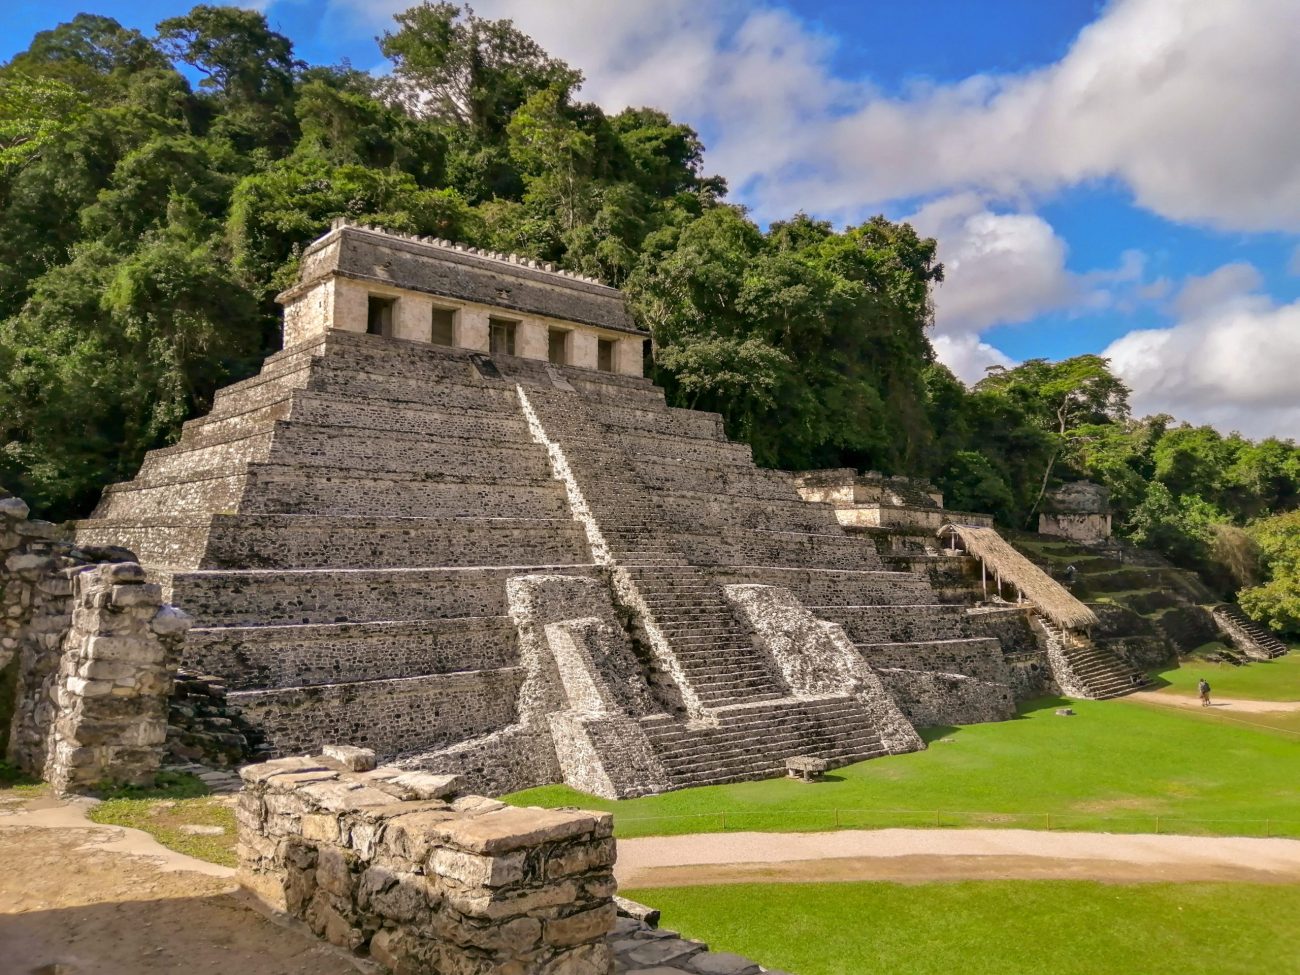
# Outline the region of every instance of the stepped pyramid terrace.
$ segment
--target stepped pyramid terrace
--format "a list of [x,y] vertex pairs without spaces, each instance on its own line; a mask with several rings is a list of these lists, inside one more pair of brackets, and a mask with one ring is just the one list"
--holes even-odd
[[339,741],[371,748],[396,765],[464,774],[474,788],[500,792],[559,781],[607,797],[782,774],[787,758],[805,755],[839,765],[924,747],[913,726],[998,720],[1012,716],[1015,702],[1074,674],[1075,638],[1016,601],[973,610],[986,521],[943,512],[936,495],[900,479],[879,486],[848,471],[797,476],[756,467],[747,446],[727,440],[719,415],[668,407],[662,391],[641,375],[645,340],[616,289],[526,259],[341,222],[304,251],[298,284],[284,293],[284,346],[254,377],[218,392],[210,415],[189,422],[176,446],[150,452],[135,480],[109,489],[77,540],[132,547],[169,600],[194,618],[180,665],[219,677],[271,755],[302,753]]

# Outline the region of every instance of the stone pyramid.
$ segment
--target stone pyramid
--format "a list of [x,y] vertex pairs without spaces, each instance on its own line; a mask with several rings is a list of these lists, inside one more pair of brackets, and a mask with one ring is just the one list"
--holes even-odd
[[[871,539],[846,533],[830,505],[803,501],[790,474],[756,468],[746,446],[727,441],[718,415],[667,407],[662,391],[638,374],[641,335],[607,304],[613,289],[494,256],[342,225],[306,251],[301,285],[286,296],[294,343],[266,361],[260,375],[220,391],[208,416],[187,423],[178,445],[149,453],[135,481],[111,487],[77,539],[132,547],[176,604],[195,617],[182,666],[225,677],[230,696],[278,754],[317,750],[324,743],[362,744],[401,764],[467,774],[476,788],[501,791],[560,781],[603,795],[629,795],[779,774],[790,756],[812,756],[836,765],[923,746],[899,705],[899,686],[964,720],[1006,718],[1012,711],[1010,680],[999,642],[974,630],[963,607],[942,602],[923,573],[886,569]],[[396,337],[391,322],[417,322],[442,301],[456,314],[452,346],[434,344],[427,331]],[[888,660],[896,677],[883,682],[871,660]],[[302,310],[303,303],[325,311],[313,322]],[[392,272],[403,260],[422,274]]]

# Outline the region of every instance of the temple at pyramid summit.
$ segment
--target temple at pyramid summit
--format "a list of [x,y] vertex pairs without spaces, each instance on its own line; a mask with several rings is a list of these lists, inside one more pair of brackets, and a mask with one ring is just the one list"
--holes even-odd
[[616,289],[527,259],[340,222],[303,252],[299,281],[284,293],[284,346],[254,377],[219,391],[210,414],[187,423],[177,445],[149,453],[134,481],[109,488],[77,541],[131,547],[170,601],[194,618],[180,664],[188,671],[217,675],[269,754],[313,753],[331,742],[370,747],[392,764],[465,775],[473,787],[497,793],[554,782],[612,798],[781,774],[795,756],[840,765],[924,747],[915,726],[1008,719],[1019,699],[1059,686],[1093,697],[1122,692],[1135,682],[1133,669],[1086,638],[1091,612],[999,548],[987,518],[948,511],[927,485],[842,471],[792,474],[755,467],[748,446],[727,440],[719,415],[669,407],[662,391],[642,375],[646,340]]

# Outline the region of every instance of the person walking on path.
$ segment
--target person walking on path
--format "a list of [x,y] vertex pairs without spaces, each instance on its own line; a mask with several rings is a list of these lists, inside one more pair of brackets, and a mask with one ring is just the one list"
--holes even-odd
[[1202,677],[1198,683],[1198,691],[1202,707],[1206,707],[1210,706],[1210,684]]

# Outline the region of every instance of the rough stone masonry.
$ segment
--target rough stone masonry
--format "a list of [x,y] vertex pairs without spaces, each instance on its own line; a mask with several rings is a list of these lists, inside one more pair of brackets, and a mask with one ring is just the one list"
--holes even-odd
[[326,746],[321,755],[280,759],[245,768],[237,809],[241,883],[274,909],[302,920],[320,937],[404,975],[756,975],[771,971],[749,960],[657,928],[658,912],[618,897],[612,870],[617,852],[609,813],[510,807],[492,799],[460,793],[462,777],[375,766],[373,751],[349,746]]
[[458,796],[459,777],[373,767],[373,753],[346,747],[307,758],[286,758],[242,769],[245,786],[237,806],[241,882],[274,907],[305,921],[316,934],[339,946],[370,955],[395,973],[436,972],[445,975],[526,975],[605,975],[613,970],[613,955],[605,940],[616,920],[612,816],[606,813],[514,808],[481,796]]
[[125,550],[80,548],[59,539],[53,525],[27,519],[28,507],[20,500],[0,492],[0,595],[3,601],[3,626],[0,630],[0,674],[7,673],[4,707],[12,706],[6,757],[25,772],[45,778],[60,792],[77,791],[100,784],[150,784],[161,762],[167,731],[167,701],[189,618],[162,602],[160,587],[147,583],[144,571]]

